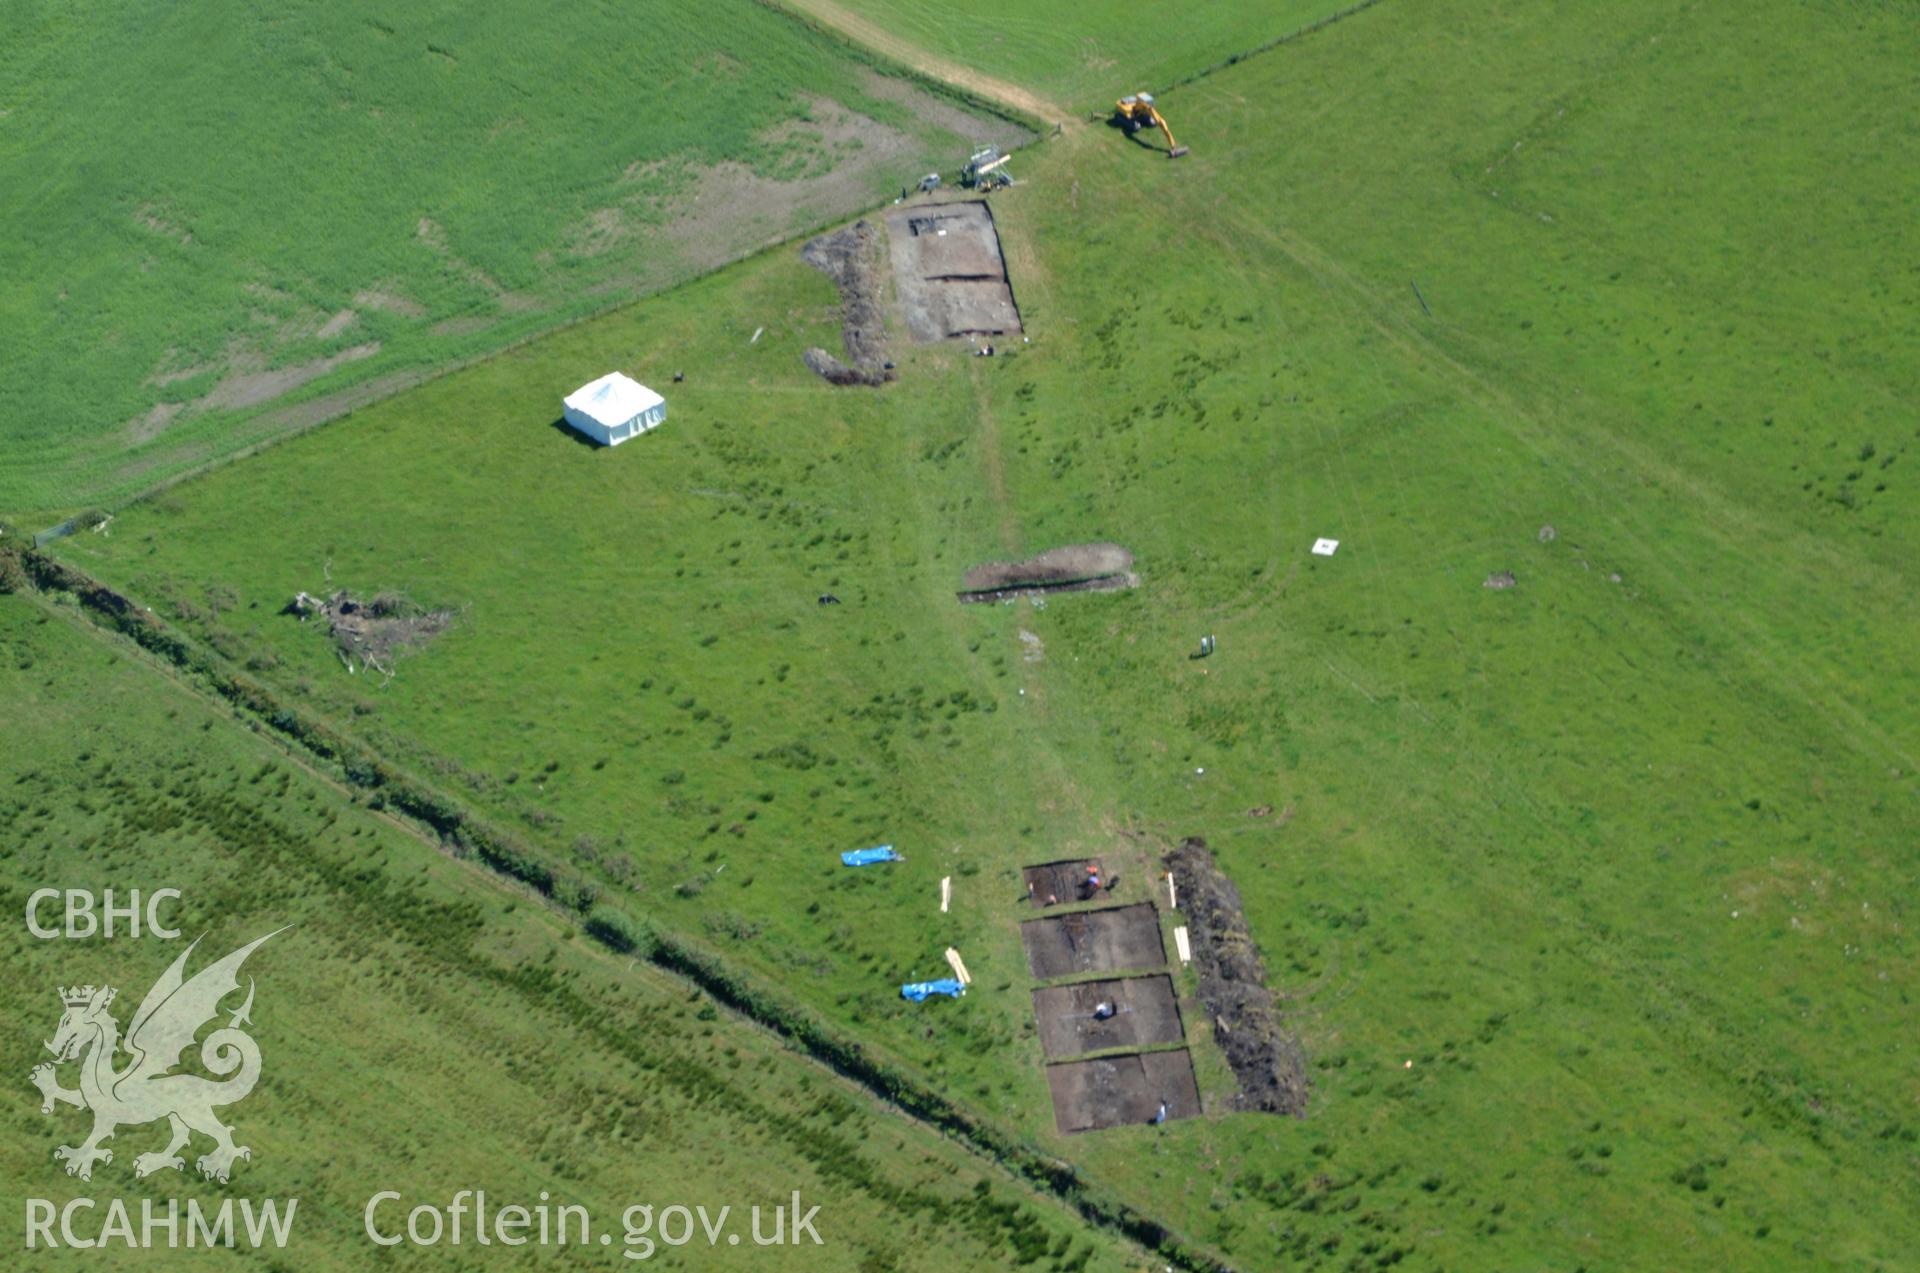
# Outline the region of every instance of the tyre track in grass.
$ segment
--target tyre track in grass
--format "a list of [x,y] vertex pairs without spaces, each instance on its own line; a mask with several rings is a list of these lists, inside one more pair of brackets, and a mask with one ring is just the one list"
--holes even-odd
[[[1689,585],[1688,572],[1656,552],[1660,535],[1641,506],[1621,509],[1615,467],[1699,510],[1696,527],[1720,558],[1738,561],[1749,546],[1779,539],[1764,510],[1751,508],[1709,474],[1682,464],[1633,436],[1555,405],[1553,379],[1536,370],[1508,384],[1486,371],[1492,351],[1477,333],[1407,316],[1397,284],[1374,279],[1296,228],[1236,215],[1192,190],[1167,200],[1194,225],[1222,219],[1211,236],[1244,257],[1243,248],[1265,249],[1283,257],[1338,304],[1348,308],[1381,337],[1389,354],[1416,374],[1427,375],[1486,412],[1511,441],[1560,472],[1591,507],[1613,507],[1616,525],[1673,612],[1710,627],[1705,601]],[[1735,666],[1746,674],[1717,677],[1730,690],[1744,679],[1798,700],[1857,750],[1920,768],[1905,741],[1868,715],[1847,672],[1798,658],[1789,640],[1749,607],[1718,616],[1736,629]],[[1805,1121],[1782,1074],[1742,1075],[1743,1042],[1716,1022],[1711,1004],[1660,983],[1657,965],[1605,932],[1583,922],[1564,948],[1613,968],[1619,981],[1647,985],[1646,1002],[1660,1013],[1677,1050],[1721,1081],[1763,1096],[1785,1126]],[[1867,588],[1883,596],[1901,597],[1906,579],[1880,562],[1856,558],[1804,531],[1783,547],[1806,577],[1825,575],[1828,587]],[[1470,759],[1490,784],[1504,789],[1546,835],[1554,832],[1553,817],[1526,793],[1498,758],[1473,750]],[[1243,111],[1249,105],[1202,73],[1188,79],[1211,100]],[[1374,686],[1401,698],[1430,731],[1445,731],[1445,723],[1402,689]],[[943,74],[938,58],[907,59],[918,71],[957,81],[982,77]],[[824,19],[839,7],[826,0],[790,0]],[[1351,673],[1329,662],[1328,668],[1370,699],[1374,696]],[[984,463],[998,463],[997,439],[983,432]],[[850,37],[871,27],[856,18],[839,29]],[[1365,2],[1335,16],[1336,22],[1372,7]],[[897,47],[905,44],[877,31],[875,43]]]
[[[1751,608],[1711,610],[1682,569],[1656,550],[1661,533],[1640,508],[1613,497],[1621,483],[1608,472],[1617,469],[1699,511],[1698,531],[1724,559],[1738,561],[1749,544],[1778,544],[1777,527],[1710,477],[1597,420],[1574,421],[1536,371],[1505,385],[1475,364],[1491,356],[1483,337],[1469,331],[1426,323],[1408,313],[1395,284],[1366,277],[1307,234],[1256,216],[1232,214],[1188,188],[1155,192],[1176,218],[1200,227],[1219,248],[1247,262],[1261,249],[1279,255],[1334,303],[1350,310],[1382,338],[1390,355],[1415,374],[1432,378],[1481,410],[1517,447],[1563,474],[1592,507],[1608,509],[1669,614],[1709,628],[1717,621],[1737,629],[1732,664],[1714,679],[1730,695],[1758,687],[1799,703],[1861,755],[1920,768],[1909,748],[1847,694],[1846,677],[1802,657]],[[1804,1128],[1809,1122],[1781,1071],[1764,1067],[1749,1076],[1744,1042],[1719,1021],[1710,1002],[1662,982],[1658,963],[1591,921],[1576,917],[1561,949],[1616,970],[1615,981],[1643,986],[1645,1002],[1660,1015],[1677,1051],[1710,1072],[1715,1081],[1763,1098],[1783,1126]],[[1824,576],[1887,598],[1904,598],[1903,580],[1880,563],[1847,555],[1833,543],[1804,532],[1789,543],[1807,576]],[[1501,759],[1453,738],[1447,744],[1460,752],[1489,788],[1500,788],[1546,838],[1564,839],[1555,819]],[[1372,703],[1390,695],[1439,737],[1449,726],[1402,683],[1367,685],[1329,658],[1325,666]],[[1857,1108],[1862,1122],[1895,1117],[1893,1110],[1860,1098]],[[1550,910],[1547,897],[1522,888],[1533,905]],[[1585,455],[1568,442],[1575,437],[1591,449]]]
[[[1408,369],[1431,376],[1481,409],[1517,446],[1563,473],[1594,507],[1607,507],[1650,578],[1677,612],[1697,614],[1697,590],[1657,549],[1660,532],[1610,496],[1609,466],[1620,465],[1647,485],[1673,493],[1675,503],[1701,510],[1698,529],[1726,561],[1752,559],[1746,546],[1763,543],[1795,560],[1801,578],[1841,580],[1847,591],[1891,598],[1907,596],[1906,581],[1877,563],[1846,555],[1834,542],[1806,533],[1781,543],[1777,527],[1711,480],[1596,419],[1572,428],[1534,373],[1524,373],[1516,387],[1498,384],[1476,365],[1485,340],[1468,330],[1409,317],[1397,286],[1362,276],[1318,242],[1294,228],[1222,206],[1191,182],[1156,190],[1169,218],[1196,227],[1226,250],[1245,257],[1240,244],[1277,253],[1328,296],[1363,318]],[[1867,713],[1839,674],[1804,659],[1748,610],[1720,612],[1701,628],[1732,624],[1739,638],[1737,653],[1749,676],[1804,703],[1854,745],[1909,770],[1920,768],[1920,756]],[[1565,440],[1576,435],[1589,450],[1587,459],[1569,449]]]
[[[1448,351],[1438,340],[1392,308],[1394,303],[1369,282],[1357,278],[1317,246],[1284,229],[1258,225],[1248,228],[1262,235],[1331,293],[1342,294],[1413,367],[1433,372],[1476,405],[1514,442],[1578,483],[1596,507],[1610,507],[1618,519],[1628,506],[1609,497],[1601,465],[1580,463],[1559,445],[1569,430],[1546,418],[1549,408],[1535,408]],[[1909,770],[1920,767],[1920,759],[1857,704],[1829,670],[1778,646],[1781,639],[1744,610],[1721,610],[1712,621],[1736,625],[1741,637],[1736,651],[1757,680],[1791,692],[1832,726],[1841,738],[1871,746]],[[1598,422],[1589,422],[1580,436],[1605,450],[1650,485],[1674,493],[1676,503],[1703,510],[1699,528],[1727,560],[1752,559],[1742,545],[1772,543],[1779,552],[1778,530],[1712,482]],[[1805,535],[1790,544],[1810,577],[1851,578],[1851,587],[1882,597],[1905,596],[1904,583],[1869,563],[1838,552],[1833,543]],[[1633,522],[1616,521],[1639,556],[1642,569],[1663,585],[1662,593],[1677,610],[1694,611],[1696,591],[1655,547],[1660,533],[1636,517]]]
[[1076,121],[1066,108],[1028,89],[950,61],[892,33],[883,26],[849,10],[831,0],[759,0],[763,5],[904,65],[919,74],[1050,125],[1063,127]]

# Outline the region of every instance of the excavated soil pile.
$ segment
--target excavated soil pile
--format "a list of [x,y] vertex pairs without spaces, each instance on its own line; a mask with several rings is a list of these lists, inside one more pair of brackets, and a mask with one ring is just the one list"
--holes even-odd
[[802,259],[834,280],[842,299],[843,339],[850,364],[815,346],[803,351],[803,362],[817,374],[835,385],[879,385],[894,379],[894,373],[886,368],[878,231],[869,221],[862,221],[810,240],[801,249]]
[[1248,930],[1237,889],[1218,869],[1202,839],[1188,837],[1166,860],[1177,886],[1181,909],[1187,917],[1201,1000],[1214,1021],[1216,1037],[1241,1087],[1234,1100],[1235,1108],[1304,1116],[1308,1097],[1306,1065],[1298,1042],[1283,1028],[1266,981],[1264,964]]
[[964,588],[956,594],[963,603],[991,602],[1022,595],[1042,595],[1052,592],[1123,589],[1138,586],[1138,576],[1131,571],[1134,559],[1130,551],[1117,544],[1104,542],[1051,548],[1021,562],[988,562],[969,569],[963,579]]
[[447,629],[455,615],[452,610],[430,610],[397,593],[381,593],[364,603],[342,590],[322,599],[300,591],[283,611],[305,619],[325,618],[330,638],[351,669],[355,661],[390,675],[395,660],[402,654],[422,646]]

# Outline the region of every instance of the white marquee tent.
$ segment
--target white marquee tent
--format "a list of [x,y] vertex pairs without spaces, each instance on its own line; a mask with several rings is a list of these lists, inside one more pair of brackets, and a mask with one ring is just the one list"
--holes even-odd
[[595,441],[611,447],[652,429],[664,421],[666,410],[664,398],[616,370],[582,387],[563,399],[563,417],[571,427]]

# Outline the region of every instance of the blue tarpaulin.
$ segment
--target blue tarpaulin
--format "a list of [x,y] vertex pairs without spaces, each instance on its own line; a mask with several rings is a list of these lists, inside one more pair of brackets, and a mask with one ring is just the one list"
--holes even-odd
[[841,854],[843,864],[850,867],[855,867],[884,862],[904,860],[890,844],[872,848],[846,851]]
[[957,998],[964,994],[965,988],[959,981],[949,978],[928,982],[902,984],[901,993],[904,998],[917,1002],[923,1001],[933,994],[943,994]]

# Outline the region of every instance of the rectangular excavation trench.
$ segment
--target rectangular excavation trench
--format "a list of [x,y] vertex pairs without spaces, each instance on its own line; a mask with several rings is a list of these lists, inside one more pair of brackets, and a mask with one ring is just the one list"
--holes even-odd
[[899,307],[913,341],[926,344],[959,337],[1004,336],[1021,332],[1021,324],[992,214],[985,200],[907,205],[888,210],[885,216]]
[[1189,1051],[1181,1049],[1061,1063],[1047,1066],[1047,1077],[1059,1131],[1069,1134],[1131,1124],[1145,1124],[1154,1121],[1163,1102],[1167,1105],[1167,1120],[1197,1117],[1202,1109]]
[[1114,972],[1160,969],[1167,964],[1157,910],[1150,902],[1098,910],[1074,912],[1023,922],[1020,929],[1032,977],[1048,980],[1090,972]]
[[[1099,980],[1036,989],[1031,993],[1043,1051],[1050,1060],[1074,1057],[1112,1049],[1148,1047],[1183,1042],[1184,1036],[1181,1016],[1170,977],[1164,974],[1121,979]],[[1104,1004],[1113,1010],[1103,1020],[1098,1009]]]

